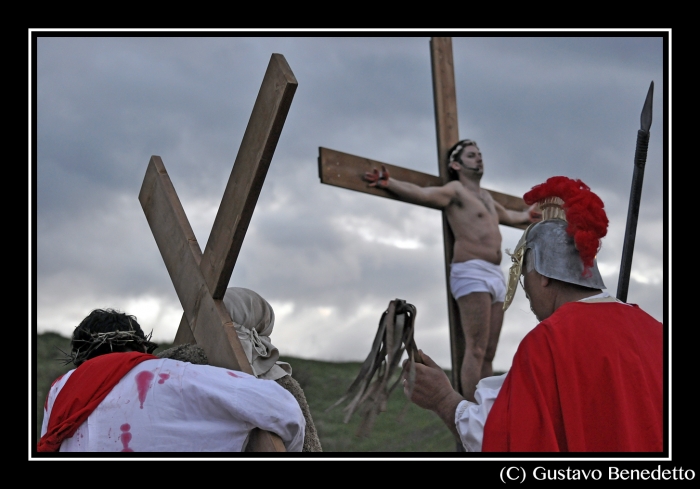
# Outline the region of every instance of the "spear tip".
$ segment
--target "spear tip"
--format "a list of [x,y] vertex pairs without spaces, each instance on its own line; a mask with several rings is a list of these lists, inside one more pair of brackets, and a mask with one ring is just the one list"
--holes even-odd
[[648,133],[650,129],[652,121],[652,109],[653,93],[654,83],[652,79],[642,111],[641,116],[641,130]]

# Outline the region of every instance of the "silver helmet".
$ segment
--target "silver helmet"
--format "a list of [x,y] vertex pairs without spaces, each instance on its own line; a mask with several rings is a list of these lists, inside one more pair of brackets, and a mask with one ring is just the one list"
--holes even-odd
[[[554,279],[595,289],[606,289],[594,256],[600,247],[600,240],[607,232],[607,218],[602,208],[602,201],[579,180],[572,180],[565,177],[554,177],[543,184],[535,187],[524,196],[527,204],[538,202],[542,215],[542,220],[529,226],[524,232],[511,256],[513,263],[509,272],[507,292],[503,307],[505,311],[512,302],[522,270],[523,260],[527,250],[531,250],[528,259],[539,274]],[[577,230],[586,230],[586,241],[574,239]],[[573,215],[575,222],[571,223],[566,219],[569,213]],[[586,249],[586,258],[582,257],[581,248]],[[574,212],[566,211],[574,208]],[[565,198],[560,198],[557,193]]]

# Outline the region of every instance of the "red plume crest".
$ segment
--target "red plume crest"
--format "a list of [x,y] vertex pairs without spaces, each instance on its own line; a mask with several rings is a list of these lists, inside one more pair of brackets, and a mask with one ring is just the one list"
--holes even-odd
[[590,276],[595,257],[601,245],[600,240],[607,234],[608,220],[602,200],[585,184],[580,180],[575,180],[562,176],[550,177],[546,182],[535,186],[522,197],[529,206],[548,197],[560,197],[564,202],[563,207],[568,222],[567,233],[573,237],[584,265],[584,276]]

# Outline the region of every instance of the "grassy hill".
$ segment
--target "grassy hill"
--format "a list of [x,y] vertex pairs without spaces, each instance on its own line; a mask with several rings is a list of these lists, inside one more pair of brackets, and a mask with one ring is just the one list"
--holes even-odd
[[[399,386],[391,395],[386,412],[381,414],[368,437],[355,436],[360,420],[357,413],[347,424],[343,423],[343,404],[328,412],[324,411],[341,397],[357,375],[361,364],[357,362],[337,363],[284,357],[280,359],[290,363],[293,369],[293,376],[302,386],[312,414],[324,452],[455,452],[454,439],[442,422],[434,413],[421,409],[407,401]],[[43,404],[51,384],[56,378],[71,369],[73,365],[63,365],[61,349],[66,352],[70,351],[69,339],[54,333],[45,333],[37,336],[36,399],[37,421],[36,438],[38,442],[43,415]],[[170,344],[162,344],[157,351],[169,348]]]

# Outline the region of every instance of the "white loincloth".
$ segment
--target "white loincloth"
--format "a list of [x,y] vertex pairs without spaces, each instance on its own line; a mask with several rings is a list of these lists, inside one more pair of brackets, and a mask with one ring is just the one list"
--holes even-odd
[[492,298],[492,303],[500,302],[504,302],[506,291],[506,284],[504,276],[500,266],[480,259],[474,259],[464,262],[456,263],[452,263],[450,269],[450,285],[452,294],[455,299],[476,292],[487,292],[491,294]]

